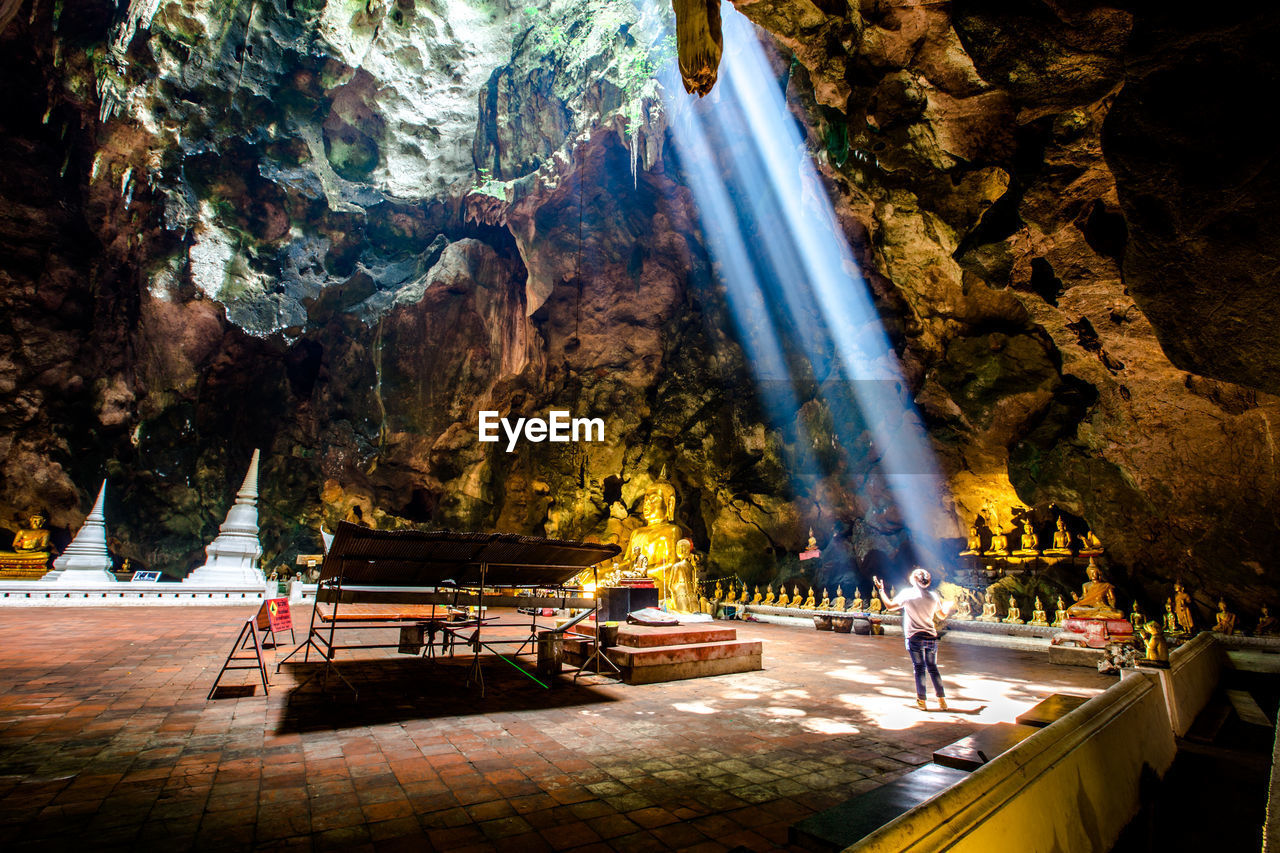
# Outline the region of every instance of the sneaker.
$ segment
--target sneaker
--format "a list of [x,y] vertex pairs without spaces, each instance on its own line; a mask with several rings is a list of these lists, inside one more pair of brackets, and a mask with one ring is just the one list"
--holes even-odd
[[924,698],[919,698],[916,700],[916,704],[919,710],[923,711],[927,711],[927,707],[926,702]]
[[941,711],[947,711],[948,707],[945,698],[939,696],[938,699],[939,707]]

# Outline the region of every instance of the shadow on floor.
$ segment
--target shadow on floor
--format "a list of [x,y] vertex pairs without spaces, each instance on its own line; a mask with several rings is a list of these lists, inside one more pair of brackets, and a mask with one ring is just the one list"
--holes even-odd
[[360,727],[422,719],[589,706],[618,701],[584,681],[575,684],[571,674],[554,678],[552,689],[545,689],[496,658],[483,658],[484,698],[474,684],[467,684],[471,671],[471,658],[458,658],[432,662],[419,658],[338,661],[338,669],[358,692],[358,696],[338,677],[330,673],[326,685],[323,663],[287,663],[282,667],[298,684],[289,693],[278,734]]

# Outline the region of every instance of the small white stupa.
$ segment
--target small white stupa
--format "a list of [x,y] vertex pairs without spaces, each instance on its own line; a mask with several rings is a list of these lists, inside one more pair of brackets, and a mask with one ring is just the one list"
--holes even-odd
[[106,480],[104,480],[92,509],[72,541],[63,552],[53,563],[54,569],[41,578],[41,582],[48,582],[71,585],[98,585],[117,582],[116,578],[111,572],[113,561],[108,551],[106,543],[104,503]]
[[259,566],[262,549],[259,539],[258,514],[257,508],[259,451],[255,449],[245,478],[234,503],[220,528],[219,535],[206,548],[207,561],[182,581],[186,584],[227,588],[253,587],[261,590],[265,583],[265,577]]

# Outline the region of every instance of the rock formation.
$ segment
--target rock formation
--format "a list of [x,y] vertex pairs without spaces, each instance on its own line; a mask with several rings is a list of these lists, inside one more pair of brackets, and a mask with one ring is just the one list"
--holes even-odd
[[[854,415],[832,402],[831,377],[795,354],[795,421],[766,417],[669,136],[685,117],[664,111],[652,74],[675,58],[661,3],[639,9],[625,0],[545,0],[511,11],[472,4],[235,2],[67,2],[0,8],[0,247],[0,467],[0,511],[45,504],[56,527],[75,522],[81,497],[73,484],[105,466],[121,489],[120,554],[180,576],[195,560],[227,495],[227,462],[259,445],[267,450],[261,538],[268,566],[313,549],[311,529],[358,511],[366,521],[583,536],[618,534],[664,462],[681,494],[679,518],[718,575],[766,584],[798,576],[808,527],[823,531],[823,569],[804,586],[857,581],[904,556],[903,530],[874,484],[874,448],[836,446],[834,425]],[[1277,197],[1268,139],[1254,128],[1248,80],[1271,80],[1278,14],[1260,6],[1224,8],[1208,24],[1170,8],[966,0],[888,4],[737,0],[775,53],[775,69],[876,299],[953,496],[937,527],[958,544],[982,505],[1025,506],[1051,526],[1050,503],[1093,527],[1108,547],[1115,582],[1157,600],[1175,572],[1237,600],[1275,600],[1277,473],[1271,438],[1279,365],[1274,332],[1268,215]],[[526,445],[513,454],[474,439],[479,409],[540,416],[553,406],[608,422],[602,445]],[[794,461],[816,455],[821,472],[796,482]]]

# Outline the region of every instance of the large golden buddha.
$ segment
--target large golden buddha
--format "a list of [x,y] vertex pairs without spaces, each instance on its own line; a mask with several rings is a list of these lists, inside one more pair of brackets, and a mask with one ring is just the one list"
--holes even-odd
[[1091,558],[1086,570],[1088,579],[1083,586],[1081,595],[1066,609],[1066,615],[1072,618],[1121,620],[1126,617],[1116,608],[1116,598],[1114,586],[1102,578],[1101,570]]
[[39,578],[48,571],[51,556],[50,531],[45,527],[46,519],[43,513],[37,512],[30,516],[28,527],[22,528],[15,534],[10,551],[0,551],[0,577],[15,578]]
[[665,478],[665,467],[660,478],[645,491],[640,510],[646,525],[633,530],[625,552],[632,557],[633,565],[643,560],[647,567],[647,574],[658,584],[660,600],[670,609],[683,612],[696,612],[698,608],[696,600],[696,574],[690,542],[681,548],[677,545],[688,536],[685,530],[674,522],[676,499],[675,489]]

